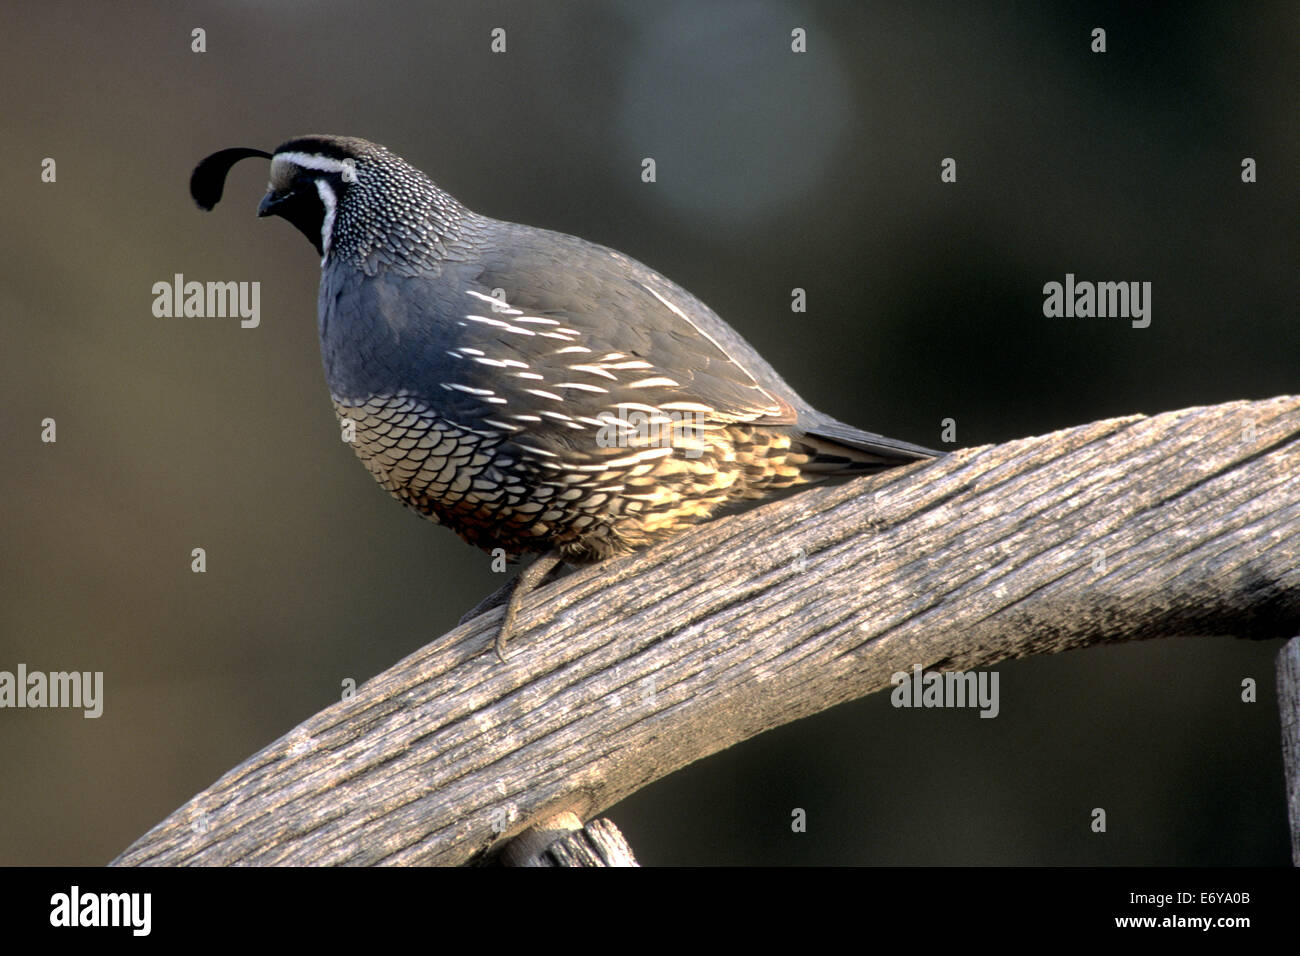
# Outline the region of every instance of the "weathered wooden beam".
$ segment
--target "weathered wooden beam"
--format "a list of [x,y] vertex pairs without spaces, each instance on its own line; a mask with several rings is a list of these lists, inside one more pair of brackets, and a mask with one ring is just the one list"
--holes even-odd
[[573,813],[565,812],[528,830],[508,843],[497,857],[505,866],[534,867],[633,867],[638,865],[632,850],[616,825],[606,818],[599,818],[586,825]]
[[114,862],[121,864],[454,864],[481,860],[531,825],[570,811],[583,821],[656,779],[765,730],[890,686],[891,675],[914,667],[965,671],[1013,658],[1109,642],[1189,634],[1283,637],[1300,632],[1300,398],[1286,397],[1097,422],[1034,438],[974,449],[834,487],[813,488],[738,516],[720,519],[642,554],[578,571],[530,596],[504,665],[490,651],[501,610],[491,611],[436,639],[235,768],[138,840]]
[[1286,796],[1290,833],[1293,865],[1300,868],[1300,635],[1287,642],[1277,656],[1276,681],[1280,717]]

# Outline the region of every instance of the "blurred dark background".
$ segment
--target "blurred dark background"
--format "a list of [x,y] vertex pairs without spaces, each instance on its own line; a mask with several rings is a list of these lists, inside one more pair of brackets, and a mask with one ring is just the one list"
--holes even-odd
[[[199,213],[186,192],[191,166],[218,147],[274,145],[307,131],[358,135],[389,145],[479,212],[577,234],[634,255],[696,293],[749,338],[814,406],[866,428],[933,446],[943,418],[955,418],[959,446],[991,443],[1113,416],[1297,391],[1298,8],[1293,4],[526,3],[464,2],[9,5],[0,47],[3,184],[0,303],[3,418],[0,669],[103,670],[106,708],[98,721],[67,711],[0,710],[0,864],[100,864],[226,770],[337,698],[344,678],[362,682],[441,633],[500,582],[483,555],[393,503],[340,442],[320,367],[315,327],[318,262],[307,242],[282,221],[254,218],[267,173],[254,162],[237,167],[214,214]],[[1286,864],[1287,848],[1271,643],[1170,635],[1170,639],[1003,664],[1001,716],[893,710],[881,694],[768,733],[650,786],[610,811],[645,863]],[[1044,319],[1041,286],[1070,272],[1082,279],[1151,281],[1154,318],[1142,331],[1119,319]],[[178,273],[189,279],[261,281],[261,327],[241,330],[236,319],[155,319],[151,286]],[[809,833],[790,833],[791,807],[808,809]],[[1108,833],[1088,831],[1092,807],[1108,809]],[[191,548],[207,548],[208,573],[190,573]],[[808,313],[790,313],[791,288],[807,289]],[[939,182],[942,158],[958,160],[958,183]],[[1240,703],[1243,678],[1259,682],[1259,703]],[[641,158],[656,158],[658,182],[641,183]],[[40,443],[43,418],[57,419],[58,443]],[[1107,29],[1107,53],[1089,51],[1092,28]],[[1258,183],[1241,183],[1242,158],[1258,161]],[[506,29],[507,53],[489,52],[492,28]],[[793,28],[807,30],[807,54],[790,52]],[[57,160],[57,183],[39,181],[44,157]],[[190,52],[193,28],[206,30],[206,53]]]

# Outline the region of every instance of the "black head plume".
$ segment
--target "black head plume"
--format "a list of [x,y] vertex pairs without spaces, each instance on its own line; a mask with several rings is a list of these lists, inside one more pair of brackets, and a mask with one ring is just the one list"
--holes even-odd
[[272,159],[272,154],[258,149],[240,147],[225,149],[209,155],[198,164],[191,175],[190,191],[198,206],[207,211],[212,210],[222,197],[226,176],[233,165],[243,159],[253,157]]

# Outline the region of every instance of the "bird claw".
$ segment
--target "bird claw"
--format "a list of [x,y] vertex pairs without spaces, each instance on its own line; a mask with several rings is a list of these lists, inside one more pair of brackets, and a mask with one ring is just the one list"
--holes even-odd
[[494,649],[497,657],[503,664],[506,659],[506,645],[514,631],[516,618],[525,598],[543,582],[561,562],[562,558],[553,551],[540,556],[518,574],[516,578],[488,596],[460,619],[460,625],[495,607],[505,604],[502,621],[494,641]]

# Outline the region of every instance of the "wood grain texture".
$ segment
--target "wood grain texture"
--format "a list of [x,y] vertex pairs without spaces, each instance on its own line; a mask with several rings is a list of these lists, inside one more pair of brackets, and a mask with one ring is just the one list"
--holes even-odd
[[1277,675],[1276,682],[1280,715],[1284,773],[1293,865],[1300,868],[1300,637],[1295,637],[1286,644],[1278,654],[1276,669]]
[[126,849],[116,864],[456,864],[481,860],[531,824],[570,810],[584,821],[654,780],[754,734],[889,686],[891,675],[914,666],[965,671],[1009,659],[1108,642],[1204,633],[1264,638],[1300,634],[1300,398],[1286,397],[1096,422],[1035,438],[976,448],[835,487],[813,488],[738,516],[720,519],[647,552],[578,571],[535,593],[525,602],[506,664],[489,649],[502,611],[497,608],[438,638],[235,768]]
[[[537,851],[524,856],[524,849],[516,847],[521,838],[511,841],[500,855],[505,863],[512,866],[582,868],[595,867],[634,867],[639,866],[631,849],[621,832],[609,819],[601,817],[584,826],[580,825],[565,832],[556,834],[555,838],[541,845]],[[527,830],[525,837],[533,832]],[[531,848],[525,840],[525,847]]]

